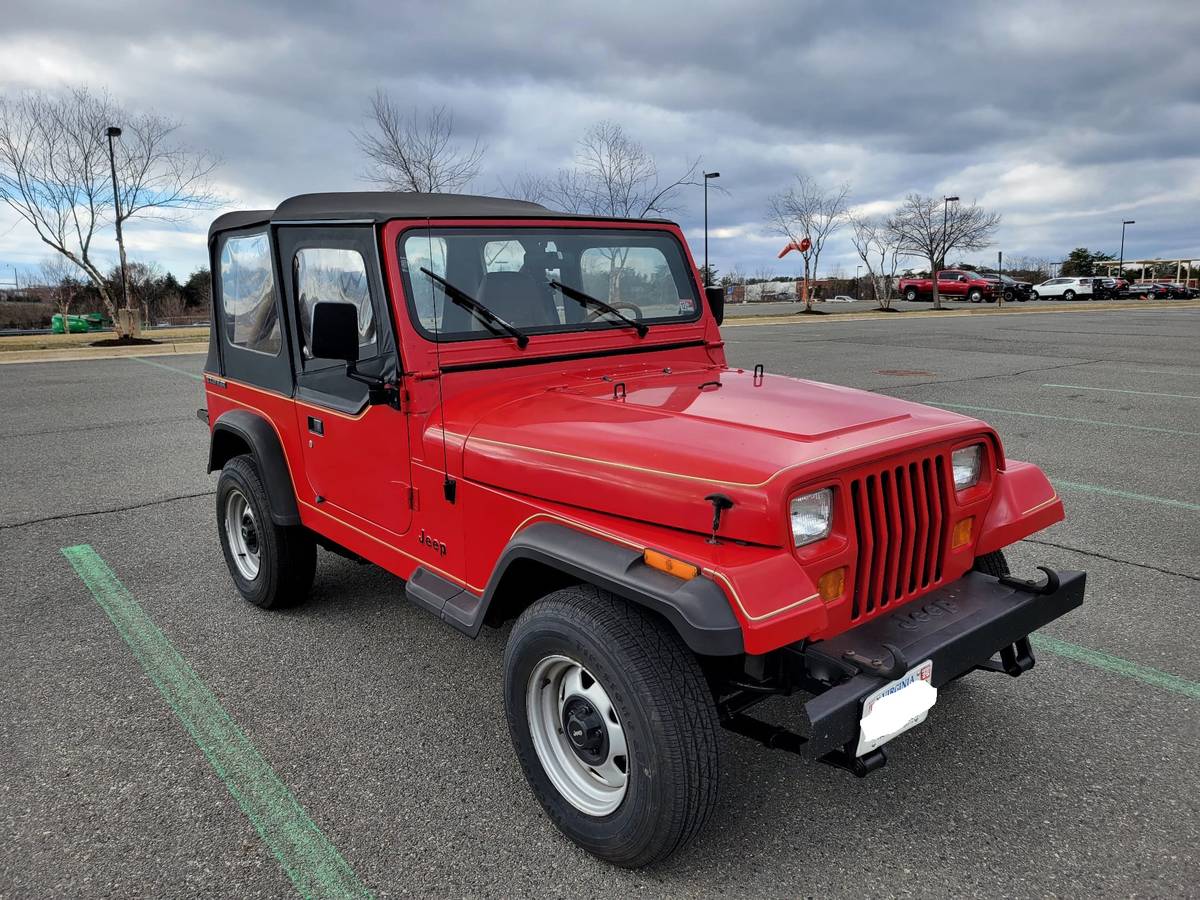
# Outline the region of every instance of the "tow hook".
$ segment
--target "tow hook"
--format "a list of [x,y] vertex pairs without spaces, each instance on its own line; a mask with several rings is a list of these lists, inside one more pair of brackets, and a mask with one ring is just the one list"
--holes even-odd
[[1008,574],[999,576],[998,580],[1003,585],[1036,594],[1052,594],[1058,591],[1060,587],[1060,580],[1057,572],[1045,566],[1036,567],[1047,576],[1044,584],[1033,580],[1020,579]]
[[855,757],[850,744],[840,749],[826,754],[818,758],[819,762],[847,771],[859,778],[863,778],[884,766],[888,758],[882,746],[859,757]]
[[1013,644],[1001,648],[999,652],[1000,660],[990,659],[983,663],[976,666],[976,670],[1004,673],[1012,677],[1017,677],[1033,668],[1036,662],[1028,636],[1018,640]]

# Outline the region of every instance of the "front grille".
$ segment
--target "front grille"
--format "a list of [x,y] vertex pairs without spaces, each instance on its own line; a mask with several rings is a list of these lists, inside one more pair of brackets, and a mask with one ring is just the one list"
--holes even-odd
[[857,550],[851,618],[855,620],[877,614],[889,606],[904,602],[930,589],[941,581],[948,527],[948,498],[946,457],[940,453],[917,460],[888,466],[855,477],[850,486]]

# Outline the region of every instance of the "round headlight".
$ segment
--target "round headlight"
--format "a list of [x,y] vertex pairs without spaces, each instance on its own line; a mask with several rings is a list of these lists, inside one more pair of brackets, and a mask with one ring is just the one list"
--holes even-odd
[[955,489],[961,491],[978,483],[980,477],[982,456],[982,445],[976,444],[953,451],[952,457],[952,467]]
[[832,500],[833,492],[830,487],[793,498],[790,502],[790,519],[794,545],[800,547],[827,537],[830,533],[832,521]]

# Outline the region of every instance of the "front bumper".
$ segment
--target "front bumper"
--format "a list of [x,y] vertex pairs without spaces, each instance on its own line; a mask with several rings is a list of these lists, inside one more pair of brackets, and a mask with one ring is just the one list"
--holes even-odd
[[974,572],[887,615],[872,620],[828,640],[784,648],[784,667],[790,683],[816,695],[803,705],[809,725],[806,734],[791,734],[733,710],[724,725],[764,743],[846,767],[860,775],[887,759],[877,749],[878,759],[854,758],[864,698],[921,662],[932,660],[931,684],[936,688],[979,668],[1017,676],[1034,666],[1028,635],[1083,603],[1086,573],[1045,571],[1048,579],[1041,585],[1008,577],[998,578]]

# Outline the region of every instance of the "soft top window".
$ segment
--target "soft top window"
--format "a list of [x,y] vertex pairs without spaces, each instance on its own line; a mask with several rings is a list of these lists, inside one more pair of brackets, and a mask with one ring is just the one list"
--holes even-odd
[[229,344],[251,351],[277,356],[281,346],[280,329],[276,302],[269,241],[265,231],[260,233],[225,237],[220,258],[220,290],[226,337]]
[[[454,341],[496,337],[475,314],[447,299],[445,289],[421,269],[427,269],[488,307],[495,314],[528,334],[628,328],[627,324],[596,306],[570,296],[581,292],[618,310],[621,315],[649,325],[695,321],[702,311],[690,267],[680,243],[669,233],[654,230],[609,228],[423,228],[406,231],[400,238],[400,258],[406,296],[413,321],[427,338]],[[552,282],[567,286],[566,293]]]

